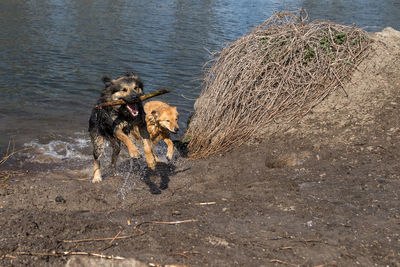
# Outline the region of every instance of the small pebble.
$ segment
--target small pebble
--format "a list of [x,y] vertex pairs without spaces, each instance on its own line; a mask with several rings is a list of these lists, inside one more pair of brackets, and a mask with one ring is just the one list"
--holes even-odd
[[56,202],[60,203],[64,203],[67,201],[61,196],[57,196],[55,199]]
[[172,210],[171,212],[173,216],[180,215],[181,215],[181,212],[176,210]]

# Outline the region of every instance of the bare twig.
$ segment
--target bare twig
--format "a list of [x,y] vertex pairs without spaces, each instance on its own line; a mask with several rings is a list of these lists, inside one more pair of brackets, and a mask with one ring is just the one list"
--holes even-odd
[[18,258],[16,256],[8,255],[2,255],[0,258],[0,259],[4,258],[8,258],[13,259]]
[[123,231],[119,231],[115,237],[108,243],[110,245],[114,242],[117,237],[118,239],[118,237],[121,233]]
[[142,222],[134,226],[135,229],[138,229],[138,227],[144,224],[160,224],[173,225],[185,223],[197,222],[200,220],[194,219],[187,219],[189,220],[173,221],[168,222],[166,221],[148,221]]
[[183,257],[187,259],[188,260],[191,258],[185,254],[181,252],[170,252],[172,253],[168,253],[168,255],[178,255]]
[[134,235],[129,235],[127,236],[118,236],[107,238],[94,238],[86,239],[68,240],[63,240],[64,243],[77,243],[86,242],[101,241],[105,241],[112,240],[113,242],[118,239],[126,239],[131,238],[136,236]]
[[196,203],[194,204],[200,206],[209,205],[213,205],[217,203],[215,202],[202,202],[198,203]]
[[270,259],[269,261],[272,263],[278,263],[285,264],[291,266],[300,266],[300,264],[293,264],[282,260],[276,259]]
[[[7,150],[5,156],[3,156],[0,160],[0,166],[6,162],[11,156],[15,155],[15,154],[28,149],[27,147],[16,150],[14,144],[11,147],[11,139],[8,144]],[[0,173],[0,184],[3,185],[8,179],[14,175],[19,174],[22,172],[11,170],[1,170]]]
[[125,259],[124,257],[116,256],[111,255],[111,256],[96,253],[84,252],[75,252],[72,251],[68,252],[58,252],[52,253],[32,252],[12,252],[11,255],[5,255],[8,256],[17,255],[36,256],[49,256],[60,257],[77,255],[81,255],[97,257],[108,259],[112,259],[121,260]]
[[94,251],[97,252],[102,251],[106,249],[111,247],[113,243],[118,237],[121,234],[122,230],[120,231],[115,235],[113,239],[104,246]]
[[202,255],[202,253],[198,251],[184,251],[182,252],[172,252],[168,254],[171,255],[178,255],[184,257],[189,260],[191,258],[185,254],[198,254]]
[[4,164],[9,158],[17,153],[21,152],[22,151],[28,150],[30,148],[24,147],[26,148],[22,148],[17,150],[10,151],[12,152],[7,151],[5,156],[1,159],[0,160],[0,165]]

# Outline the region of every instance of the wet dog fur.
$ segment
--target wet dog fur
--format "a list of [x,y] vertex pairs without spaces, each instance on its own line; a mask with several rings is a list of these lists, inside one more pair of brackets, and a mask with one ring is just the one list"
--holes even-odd
[[[150,101],[144,104],[144,110],[146,115],[146,119],[147,129],[150,135],[150,138],[153,144],[157,144],[157,143],[162,140],[168,145],[167,156],[166,154],[168,160],[172,160],[174,150],[174,146],[172,141],[170,138],[170,132],[175,133],[179,131],[179,127],[178,122],[179,114],[176,107],[169,106],[169,105],[160,101]],[[140,140],[140,133],[135,128],[131,134],[135,139]],[[156,156],[156,162],[158,159]]]
[[134,144],[128,136],[131,131],[136,131],[143,141],[146,161],[149,168],[154,170],[156,164],[149,133],[148,134],[145,118],[145,113],[139,96],[143,94],[143,84],[139,77],[133,73],[129,73],[116,79],[112,79],[107,76],[101,78],[105,86],[97,103],[97,104],[122,99],[128,104],[105,107],[101,109],[93,109],[89,122],[89,131],[93,147],[94,165],[92,182],[94,183],[102,181],[99,158],[103,151],[105,142],[110,141],[113,150],[111,161],[111,165],[114,175],[116,174],[116,166],[117,158],[120,152],[121,141],[127,148],[131,158],[139,158],[140,154]]

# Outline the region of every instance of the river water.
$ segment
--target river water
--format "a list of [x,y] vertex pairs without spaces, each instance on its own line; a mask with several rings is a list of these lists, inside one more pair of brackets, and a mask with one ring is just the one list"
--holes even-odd
[[210,58],[210,52],[214,52],[243,35],[270,16],[274,11],[307,9],[310,19],[327,19],[347,25],[355,24],[369,31],[377,31],[389,26],[400,30],[400,0],[304,0],[300,1],[256,0],[251,1],[239,0],[166,0],[162,1],[116,0],[0,0],[0,153],[4,153],[10,139],[18,147],[30,147],[30,159],[61,160],[72,158],[88,159],[90,155],[90,144],[87,132],[88,117],[103,86],[100,80],[105,73],[115,77],[130,71],[137,73],[144,81],[146,91],[168,88],[173,92],[157,98],[177,106],[181,115],[180,124],[184,128],[188,117],[193,110],[193,104],[201,89],[202,67]]

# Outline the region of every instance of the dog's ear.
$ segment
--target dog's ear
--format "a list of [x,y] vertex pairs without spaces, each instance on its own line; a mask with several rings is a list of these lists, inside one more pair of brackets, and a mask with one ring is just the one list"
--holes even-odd
[[132,72],[128,72],[124,75],[128,77],[133,76],[137,76]]
[[105,74],[102,78],[102,82],[104,83],[106,87],[110,86],[112,82],[111,78],[106,75]]
[[155,120],[156,119],[158,118],[158,112],[155,110],[154,109],[151,113],[151,114]]

